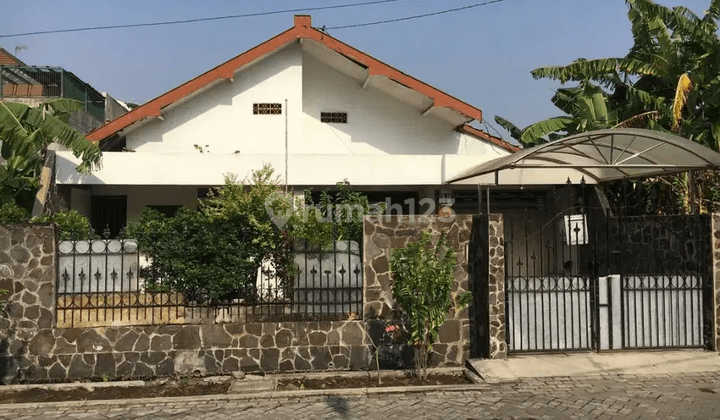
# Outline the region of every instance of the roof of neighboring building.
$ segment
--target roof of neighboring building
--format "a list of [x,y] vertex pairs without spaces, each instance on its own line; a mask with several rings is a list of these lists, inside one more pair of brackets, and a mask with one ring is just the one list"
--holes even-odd
[[460,131],[465,133],[479,138],[488,141],[513,153],[522,150],[521,148],[510,143],[501,138],[493,136],[486,132],[473,127],[466,124],[460,127]]
[[441,107],[448,108],[466,117],[468,121],[475,120],[482,121],[482,111],[452,96],[414,78],[352,47],[311,26],[311,17],[306,15],[295,16],[294,26],[288,30],[185,83],[148,102],[126,114],[91,132],[87,137],[90,141],[100,141],[110,138],[132,125],[149,117],[162,117],[161,113],[162,109],[194,93],[219,79],[233,79],[236,70],[268,55],[294,40],[301,39],[308,39],[323,45],[365,68],[370,76],[383,76],[432,99],[432,107]]
[[6,50],[0,46],[0,65],[5,66],[25,66],[27,65]]

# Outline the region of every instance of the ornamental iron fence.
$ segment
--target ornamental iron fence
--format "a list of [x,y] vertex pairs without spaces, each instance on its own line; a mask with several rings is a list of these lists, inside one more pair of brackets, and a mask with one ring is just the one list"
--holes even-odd
[[59,241],[57,289],[57,327],[62,328],[116,325],[135,325],[280,321],[325,321],[355,319],[362,316],[363,291],[362,255],[359,244],[353,241],[336,241],[324,248],[299,244],[294,247],[293,270],[289,275],[280,276],[271,260],[264,260],[258,266],[255,281],[243,286],[243,290],[234,294],[235,298],[211,302],[200,293],[188,293],[163,287],[162,280],[146,281],[143,274],[150,261],[139,252],[136,239],[105,239]]

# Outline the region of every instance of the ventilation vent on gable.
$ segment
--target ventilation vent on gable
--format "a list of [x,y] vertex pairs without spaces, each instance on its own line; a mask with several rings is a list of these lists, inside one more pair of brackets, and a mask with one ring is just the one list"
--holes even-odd
[[347,123],[347,112],[321,112],[321,122],[326,123]]
[[259,115],[268,114],[272,114],[277,115],[282,114],[282,105],[279,103],[253,103],[253,114]]

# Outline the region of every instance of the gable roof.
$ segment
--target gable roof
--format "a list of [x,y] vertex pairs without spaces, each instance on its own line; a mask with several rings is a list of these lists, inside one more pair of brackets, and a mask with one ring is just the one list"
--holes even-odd
[[307,15],[295,15],[294,26],[288,30],[216,67],[148,102],[126,114],[93,131],[87,135],[88,140],[101,141],[112,137],[122,130],[148,117],[162,117],[161,113],[162,109],[194,93],[219,79],[233,79],[236,70],[268,55],[294,40],[301,39],[308,39],[323,45],[365,68],[369,76],[383,76],[432,99],[432,107],[446,107],[464,116],[469,120],[482,120],[482,111],[452,96],[414,78],[350,46],[311,26],[311,17]]
[[5,48],[0,47],[0,65],[7,66],[17,66],[26,67],[27,65],[15,56],[4,49]]

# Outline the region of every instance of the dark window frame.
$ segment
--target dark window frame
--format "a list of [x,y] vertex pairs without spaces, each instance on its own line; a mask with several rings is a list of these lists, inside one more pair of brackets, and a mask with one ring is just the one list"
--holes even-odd
[[282,103],[253,103],[253,115],[282,115]]
[[103,236],[107,228],[111,238],[118,237],[120,233],[127,225],[127,195],[93,195],[91,198],[91,225],[96,234]]
[[323,123],[339,123],[346,124],[348,121],[348,112],[320,112],[320,121]]

